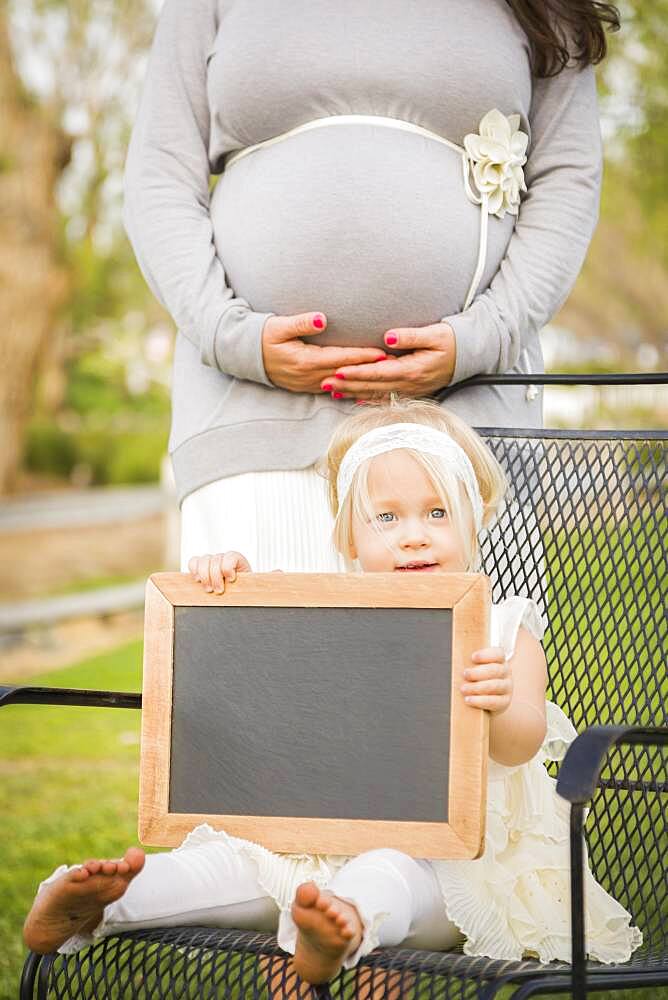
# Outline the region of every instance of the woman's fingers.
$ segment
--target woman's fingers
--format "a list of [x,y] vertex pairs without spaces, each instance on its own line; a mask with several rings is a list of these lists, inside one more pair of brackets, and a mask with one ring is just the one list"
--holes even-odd
[[[271,317],[266,321],[263,333],[268,343],[279,344],[319,335],[326,329],[327,319],[323,313],[306,313],[288,317],[279,316]],[[354,365],[372,361],[385,356],[385,352],[382,348],[364,347],[357,348],[349,347],[324,346],[304,343],[303,358],[308,359],[316,370],[322,370],[323,375],[340,365]]]
[[338,367],[330,373],[332,377],[322,381],[339,383],[337,391],[342,393],[341,398],[364,398],[372,391],[399,392],[415,396],[428,394],[450,382],[454,371],[456,352],[454,333],[449,324],[439,323],[420,328],[410,328],[388,331],[384,336],[388,349],[407,351],[400,358],[390,354],[384,361],[372,364]]
[[450,337],[454,336],[452,329],[448,323],[437,323],[418,328],[397,328],[386,332],[384,338],[386,345],[392,349],[403,350],[429,349],[442,350],[446,349]]
[[330,392],[335,399],[367,398],[375,391],[384,399],[390,391],[413,395],[427,395],[450,382],[454,370],[455,356],[455,341],[453,329],[446,323],[431,324],[421,328],[402,328],[386,332],[385,341],[388,348],[409,351],[399,359],[387,354],[383,348],[348,348],[316,345],[308,342],[308,338],[323,332],[328,319],[321,313],[306,313],[293,316],[271,316],[266,320],[262,334],[262,349],[264,366],[268,378],[275,386],[294,392]]
[[344,370],[346,366],[370,366],[388,357],[382,349],[362,347],[358,348],[330,346],[322,346],[310,344],[304,344],[303,359],[312,366],[314,376],[323,378],[334,371]]
[[435,351],[419,350],[401,357],[385,360],[374,364],[339,369],[329,378],[322,381],[321,390],[326,383],[335,385],[336,390],[342,392],[345,397],[368,398],[368,394],[373,392],[386,394],[392,391],[404,393],[414,396],[428,393],[448,382],[442,370],[441,361],[443,355]]
[[287,342],[303,336],[316,335],[323,332],[327,324],[326,316],[321,312],[282,316],[275,315],[268,317],[264,324],[262,332],[263,343],[272,344],[278,344]]
[[378,358],[372,363],[363,363],[340,366],[334,371],[333,380],[342,383],[342,388],[348,388],[348,383],[377,382],[396,378],[410,370],[402,358],[388,356],[382,359]]
[[[419,351],[440,353],[447,350],[452,334],[452,328],[447,324],[433,324],[420,328],[410,328],[388,331],[385,335],[385,341],[388,349],[414,352]],[[354,370],[339,365],[334,371],[334,375],[343,375],[345,379],[359,381],[374,381],[381,379],[398,377],[399,372],[404,370],[398,368],[395,373],[390,371],[386,365],[371,364],[365,365],[354,361]],[[389,353],[385,359],[390,363],[408,361],[410,366],[411,355],[397,356]]]
[[341,392],[344,398],[356,397],[372,398],[370,394],[385,395],[392,391],[410,393],[419,388],[417,381],[419,370],[414,360],[408,356],[404,358],[388,359],[374,363],[340,369],[337,374],[329,376],[322,380],[320,388],[326,392],[325,386],[331,385],[334,391]]
[[265,322],[262,333],[262,352],[264,365],[267,376],[274,385],[295,392],[319,393],[322,380],[337,367],[372,362],[386,355],[383,348],[365,347],[336,347],[315,345],[302,338],[317,336],[325,330],[327,321],[323,313],[306,313],[293,316],[270,316]]

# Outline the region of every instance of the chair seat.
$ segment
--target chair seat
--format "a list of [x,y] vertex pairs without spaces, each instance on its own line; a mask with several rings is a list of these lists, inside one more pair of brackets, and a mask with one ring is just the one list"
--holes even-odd
[[[260,965],[263,956],[272,961],[272,980],[283,966],[287,969],[285,953],[278,948],[274,935],[244,931],[199,927],[141,930],[109,938],[74,955],[51,955],[42,960],[38,997],[46,999],[119,996],[126,1000],[162,1000],[207,997],[235,1000],[277,1000],[281,997],[298,999],[294,987],[267,994],[265,970]],[[351,985],[359,989],[366,978],[390,974],[392,985],[401,987],[401,995],[412,996],[412,988],[417,986],[420,1000],[436,997],[442,1000],[475,996],[491,983],[517,983],[549,977],[567,989],[571,965],[561,961],[545,965],[535,960],[502,961],[464,955],[461,950],[438,952],[400,948],[381,948],[366,956],[355,970],[345,971],[327,986],[313,992],[316,997],[348,997]],[[624,966],[588,962],[589,983],[593,986],[597,977],[623,979],[626,986],[643,985],[654,976],[668,973],[668,956],[655,954],[641,947]]]

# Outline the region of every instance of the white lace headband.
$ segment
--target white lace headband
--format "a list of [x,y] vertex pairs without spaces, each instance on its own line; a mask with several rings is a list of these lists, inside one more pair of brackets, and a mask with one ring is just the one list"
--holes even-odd
[[361,436],[347,451],[341,463],[337,479],[337,494],[340,509],[348,493],[355,473],[363,462],[386,452],[399,449],[411,449],[446,459],[457,478],[463,483],[473,511],[476,533],[482,529],[483,505],[477,480],[470,460],[459,444],[448,433],[417,423],[394,423],[376,428]]

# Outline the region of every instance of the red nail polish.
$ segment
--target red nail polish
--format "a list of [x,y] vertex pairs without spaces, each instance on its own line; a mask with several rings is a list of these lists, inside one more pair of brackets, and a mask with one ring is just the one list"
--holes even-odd
[[398,339],[396,335],[392,334],[387,334],[385,338],[386,344],[391,345],[396,344]]
[[334,399],[340,399],[344,398],[343,393],[337,392],[333,392],[332,395]]
[[387,357],[386,355],[382,355],[375,360],[378,362],[383,361],[387,359]]
[[324,318],[318,313],[313,320],[313,325],[318,329],[322,329],[324,326]]
[[335,377],[339,379],[345,379],[345,375],[341,373],[335,373]]
[[334,387],[330,384],[326,384],[322,386],[322,390],[325,391],[331,391],[333,388]]

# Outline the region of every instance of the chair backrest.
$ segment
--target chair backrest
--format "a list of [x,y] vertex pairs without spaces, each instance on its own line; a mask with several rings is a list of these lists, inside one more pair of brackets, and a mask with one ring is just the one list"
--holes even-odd
[[[484,429],[480,432],[506,470],[511,486],[511,500],[495,528],[482,541],[483,568],[492,578],[495,601],[513,593],[535,597],[548,622],[544,643],[549,671],[548,697],[562,708],[579,731],[592,724],[667,725],[666,638],[668,627],[666,612],[666,474],[667,432],[514,431]],[[596,878],[633,914],[645,935],[644,952],[666,954],[665,914],[668,895],[662,862],[665,849],[666,823],[658,788],[665,779],[665,751],[638,746],[614,750],[605,765],[587,825],[590,860]]]

